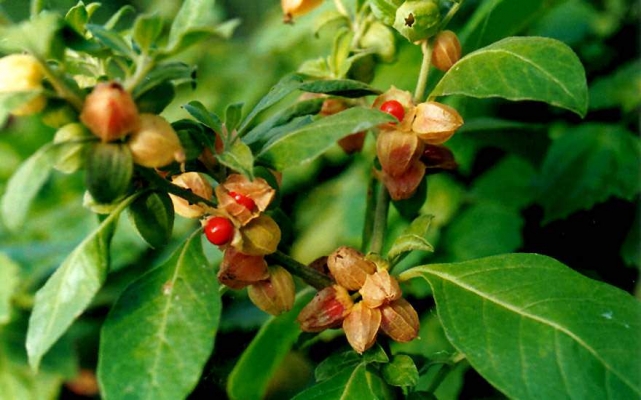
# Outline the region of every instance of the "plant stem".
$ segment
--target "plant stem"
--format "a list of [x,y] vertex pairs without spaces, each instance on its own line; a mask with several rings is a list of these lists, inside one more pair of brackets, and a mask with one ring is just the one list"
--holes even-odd
[[372,176],[368,184],[366,199],[365,220],[363,229],[362,238],[361,251],[366,252],[372,236],[374,222],[374,218],[375,204],[374,193],[376,186],[376,178]]
[[307,283],[319,290],[332,285],[334,282],[327,276],[316,270],[301,263],[280,251],[264,256],[268,261],[281,266],[293,274],[303,279]]
[[83,108],[84,100],[71,88],[62,80],[61,80],[44,60],[39,60],[43,70],[43,73],[45,77],[53,87],[58,95],[65,100],[71,104],[76,110],[80,112]]
[[136,64],[137,64],[136,69],[133,75],[128,78],[124,85],[125,89],[129,92],[132,92],[135,87],[147,76],[150,70],[154,67],[155,63],[154,59],[149,57],[143,53],[138,58]]
[[423,98],[424,98],[427,81],[431,64],[432,46],[429,40],[427,39],[421,42],[421,48],[423,56],[421,67],[418,78],[414,96],[415,101],[418,103],[422,102]]
[[45,2],[42,0],[31,0],[30,5],[30,15],[32,18],[36,16],[41,12],[44,7],[43,3]]
[[382,184],[378,184],[378,191],[376,195],[376,200],[374,218],[369,252],[380,254],[383,248],[387,224],[389,205],[390,199],[388,189]]
[[190,190],[173,184],[161,177],[154,171],[147,168],[137,167],[136,170],[149,182],[155,186],[177,196],[181,197],[186,200],[191,204],[197,204],[202,203],[215,208],[217,204],[208,199],[206,199],[195,194]]

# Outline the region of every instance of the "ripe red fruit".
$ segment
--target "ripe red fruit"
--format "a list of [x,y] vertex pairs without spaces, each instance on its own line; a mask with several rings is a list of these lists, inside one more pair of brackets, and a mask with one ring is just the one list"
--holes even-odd
[[234,226],[228,218],[222,217],[213,217],[206,221],[206,224],[204,228],[204,232],[208,240],[213,244],[219,246],[225,245],[233,239],[234,233]]
[[401,103],[395,100],[389,100],[380,105],[380,110],[392,115],[399,121],[402,121],[405,115],[405,111]]
[[236,202],[237,203],[243,206],[249,210],[249,211],[253,211],[255,209],[256,205],[254,201],[249,197],[239,193],[230,190],[229,194]]

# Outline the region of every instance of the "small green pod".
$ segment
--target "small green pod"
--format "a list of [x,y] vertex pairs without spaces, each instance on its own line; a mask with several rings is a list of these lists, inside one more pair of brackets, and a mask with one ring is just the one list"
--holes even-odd
[[415,42],[421,40],[426,39],[436,34],[441,20],[440,12],[437,0],[405,1],[397,10],[393,27],[411,42]]

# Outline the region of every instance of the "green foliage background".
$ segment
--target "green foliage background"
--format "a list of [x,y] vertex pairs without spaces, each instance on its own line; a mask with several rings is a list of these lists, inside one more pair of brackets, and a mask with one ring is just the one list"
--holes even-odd
[[[573,48],[585,66],[590,90],[589,112],[583,120],[567,110],[555,109],[541,103],[455,97],[448,99],[465,116],[466,124],[449,144],[460,166],[456,172],[430,176],[427,201],[418,207],[434,216],[428,238],[435,253],[413,254],[402,262],[402,268],[429,263],[460,262],[509,252],[528,252],[549,255],[585,275],[641,297],[641,286],[638,282],[641,260],[639,107],[641,103],[641,70],[638,58],[640,5],[625,0],[467,1],[449,28],[461,33],[465,54],[509,35],[534,35],[559,39]],[[37,289],[72,250],[98,225],[92,215],[80,206],[84,190],[82,176],[64,176],[54,172],[30,211],[28,223],[15,235],[0,226],[0,380],[0,400],[5,387],[11,387],[18,399],[72,397],[60,384],[76,375],[78,368],[96,369],[99,332],[108,310],[115,305],[120,311],[128,306],[116,300],[130,283],[167,259],[194,226],[193,221],[177,218],[172,243],[164,253],[153,252],[139,239],[124,214],[112,246],[111,273],[86,312],[44,358],[38,376],[29,370],[24,343],[28,316]],[[242,23],[230,41],[211,39],[180,55],[184,61],[198,65],[198,84],[195,90],[185,85],[163,114],[171,121],[189,116],[182,106],[195,99],[220,115],[230,103],[245,102],[247,111],[285,74],[296,70],[304,60],[327,55],[333,37],[324,30],[315,38],[310,27],[314,18],[331,6],[330,2],[291,26],[282,24],[278,1],[230,0],[217,3],[221,19],[241,17]],[[288,170],[284,180],[281,205],[295,223],[290,234],[292,256],[307,263],[341,245],[360,245],[369,161],[365,156],[346,157],[336,146],[311,163]],[[260,338],[278,334],[278,327],[263,325],[267,319],[240,292],[226,296],[215,349],[194,392],[224,395],[230,372],[261,325]],[[344,348],[344,340],[328,337],[306,357],[297,352],[276,354],[271,382],[263,382],[272,398],[297,393],[311,381],[313,367],[330,353]],[[12,120],[0,133],[0,192],[20,163],[52,137],[54,132],[34,118]],[[396,62],[378,65],[371,86],[385,91],[391,84],[409,91],[414,87],[420,59],[418,49],[399,37]],[[464,362],[448,375],[436,394],[440,398],[500,398],[500,394]],[[430,340],[392,345],[392,352],[423,355],[430,358],[453,351],[434,313],[424,312],[420,337]],[[155,12],[170,21],[181,1],[104,2],[94,18],[102,22],[123,5],[131,4],[140,12]],[[0,1],[0,20],[20,20],[28,17],[27,1]],[[413,280],[406,290],[419,301],[418,306],[423,312],[435,305],[426,295],[431,290],[423,280]],[[406,204],[392,209],[389,238],[395,237],[409,225],[400,211]],[[497,9],[483,21],[468,20],[475,10],[497,2]],[[368,364],[379,362],[374,359],[355,363],[358,379],[368,380]],[[76,3],[71,1],[43,1],[47,8],[66,10]],[[220,253],[210,248],[205,250],[210,262],[216,262]],[[230,393],[244,388],[233,380],[240,373],[231,376]],[[431,376],[421,376],[417,386],[424,389]],[[149,280],[135,282],[139,285],[153,284],[153,275],[145,275]],[[130,24],[134,15],[124,18],[123,25]],[[440,73],[435,73],[430,82],[433,87]],[[371,152],[373,142],[370,137],[366,147]],[[641,354],[627,356],[640,360]]]

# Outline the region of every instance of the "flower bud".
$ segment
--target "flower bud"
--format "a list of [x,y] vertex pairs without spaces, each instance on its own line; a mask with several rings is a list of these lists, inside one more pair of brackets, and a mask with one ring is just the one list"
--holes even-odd
[[415,134],[392,130],[384,130],[379,133],[376,144],[377,150],[377,156],[382,168],[389,176],[394,177],[403,175],[410,167],[413,162],[422,152],[424,144],[418,138]]
[[217,277],[220,283],[225,285],[233,289],[241,289],[249,285],[269,278],[269,273],[267,264],[262,256],[252,256],[241,253],[232,247],[228,247],[225,251]]
[[252,182],[246,176],[238,174],[233,174],[227,177],[225,182],[217,186],[215,190],[216,196],[219,204],[219,208],[223,210],[238,221],[241,225],[245,225],[259,216],[261,212],[265,211],[275,196],[275,191],[265,179],[256,177]]
[[139,120],[139,126],[132,134],[127,143],[132,153],[133,157],[135,163],[148,168],[157,168],[165,166],[175,161],[183,163],[185,155],[179,139],[173,128],[163,117],[152,114],[141,114]]
[[81,122],[86,125],[92,133],[101,138],[103,142],[108,142],[116,140],[132,132],[137,128],[139,115],[136,104],[130,94],[121,85],[116,82],[111,82],[107,83],[100,83],[96,85],[91,93],[86,97],[80,117]]
[[376,265],[372,262],[366,259],[362,253],[350,247],[343,246],[338,248],[328,256],[328,266],[333,276],[338,284],[349,290],[357,290],[361,288],[365,281],[366,277],[376,271]]
[[437,0],[410,0],[405,2],[397,9],[393,26],[405,37],[411,42],[414,42],[428,38],[435,34],[441,21],[440,12]]
[[392,200],[396,201],[411,198],[419,186],[425,175],[425,166],[418,158],[413,160],[406,171],[402,174],[394,177],[386,173],[386,171],[377,171],[377,176],[387,188]]
[[409,302],[402,298],[400,298],[392,302],[379,308],[382,314],[381,325],[381,330],[392,339],[398,342],[409,342],[418,336],[419,324],[418,314],[414,309]]
[[381,323],[382,317],[380,309],[366,307],[362,301],[353,306],[351,312],[345,319],[342,326],[348,341],[354,350],[360,354],[367,350],[375,343],[377,333]]
[[[13,54],[0,58],[0,93],[38,91],[42,90],[43,69],[41,65],[35,57],[25,54]],[[34,114],[44,109],[46,102],[46,96],[39,94],[10,111],[13,115],[20,116]]]
[[453,108],[444,104],[431,101],[419,104],[416,108],[416,116],[412,125],[412,129],[418,136],[422,140],[426,143],[433,144],[440,144],[450,139],[458,128],[463,125],[463,120],[459,113]]
[[366,131],[356,132],[357,133],[350,134],[338,140],[338,145],[342,148],[344,152],[348,154],[352,154],[362,150],[365,141],[366,135]]
[[344,287],[337,285],[333,285],[320,290],[308,304],[302,309],[297,318],[302,330],[306,332],[319,332],[326,329],[338,327],[344,321],[345,316],[349,314],[353,306],[353,302],[347,291]]
[[461,57],[462,51],[460,42],[456,34],[451,31],[448,30],[439,32],[434,40],[431,61],[432,65],[438,69],[445,72],[449,70]]
[[240,239],[232,241],[232,245],[247,255],[261,256],[274,253],[276,250],[281,238],[281,231],[278,225],[272,218],[267,215],[262,214],[246,225],[240,228]]
[[295,17],[306,14],[321,4],[323,0],[281,0],[281,7],[283,11],[284,19],[285,22],[288,23],[292,21],[293,17]]
[[269,267],[269,278],[251,285],[248,288],[248,295],[251,301],[259,308],[265,312],[272,315],[279,315],[289,310],[293,307],[295,296],[295,285],[292,275],[286,270],[279,266]]
[[[171,182],[180,187],[188,189],[194,194],[208,200],[212,199],[213,190],[208,180],[202,175],[196,172],[188,172],[174,176]],[[170,193],[169,195],[173,204],[174,210],[177,214],[186,218],[198,218],[204,215],[207,210],[207,206],[202,204],[193,204],[181,197]]]
[[400,287],[396,279],[389,275],[387,270],[382,269],[372,274],[367,276],[365,282],[359,292],[362,297],[362,301],[364,305],[370,308],[375,308],[401,298],[402,294]]

